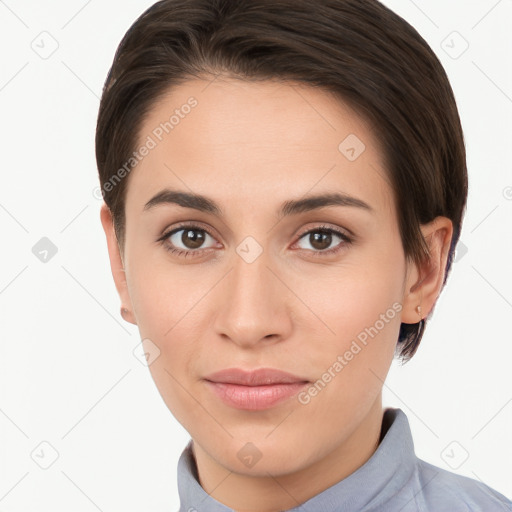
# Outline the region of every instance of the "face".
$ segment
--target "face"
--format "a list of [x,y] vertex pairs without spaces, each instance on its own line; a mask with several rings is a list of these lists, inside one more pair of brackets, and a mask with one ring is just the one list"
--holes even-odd
[[[341,447],[349,455],[351,438],[371,415],[379,417],[382,386],[393,358],[401,322],[416,323],[419,297],[412,289],[420,274],[404,258],[393,197],[376,136],[356,113],[323,91],[296,84],[270,82],[248,83],[226,78],[208,82],[194,79],[177,87],[157,104],[141,126],[139,147],[151,138],[156,144],[130,173],[126,201],[126,241],[122,263],[111,237],[109,249],[117,287],[130,320],[137,325],[151,355],[150,372],[168,408],[207,456],[231,471],[250,475],[285,474],[310,466]],[[281,399],[273,402],[262,390],[254,400],[232,387],[226,391],[236,403],[220,397],[219,387],[204,378],[226,368],[285,370],[303,383],[280,387]],[[178,204],[160,194],[165,190],[204,196],[217,207],[200,201]],[[346,195],[346,202],[306,199],[329,194]],[[244,449],[262,458],[251,468],[243,459]],[[172,129],[161,127],[178,108]],[[102,214],[107,235],[112,233],[105,208]],[[184,108],[191,96],[195,99],[191,108]],[[422,303],[424,317],[430,305]]]

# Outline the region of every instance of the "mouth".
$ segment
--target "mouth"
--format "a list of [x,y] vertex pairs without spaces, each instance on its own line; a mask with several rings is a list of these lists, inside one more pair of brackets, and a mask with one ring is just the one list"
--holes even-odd
[[228,406],[248,410],[264,410],[285,402],[310,383],[307,379],[284,371],[268,368],[263,368],[252,371],[246,371],[235,367],[208,375],[204,380],[209,389]]

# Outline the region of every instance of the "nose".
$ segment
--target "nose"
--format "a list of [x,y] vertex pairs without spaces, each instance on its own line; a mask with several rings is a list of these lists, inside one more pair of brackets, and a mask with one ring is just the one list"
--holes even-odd
[[253,262],[248,262],[238,254],[234,254],[232,268],[217,291],[215,299],[218,306],[214,327],[217,335],[229,340],[243,348],[249,348],[259,345],[263,342],[267,344],[281,341],[289,337],[293,328],[291,309],[294,305],[286,276],[274,268],[265,252],[262,252]]

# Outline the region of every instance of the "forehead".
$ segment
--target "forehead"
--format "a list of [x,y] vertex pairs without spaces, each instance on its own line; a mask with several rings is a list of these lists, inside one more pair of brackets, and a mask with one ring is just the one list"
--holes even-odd
[[392,194],[383,164],[383,156],[372,128],[352,109],[324,90],[297,83],[269,81],[251,82],[218,77],[215,81],[191,80],[173,88],[156,103],[140,127],[138,148],[145,144],[151,148],[131,173],[127,196],[127,208],[131,203],[141,210],[148,199],[165,187],[178,188],[213,197],[221,204],[233,201],[234,192],[246,205],[252,202],[260,207],[269,206],[313,192],[341,191],[361,198],[376,209],[391,211],[393,207]]

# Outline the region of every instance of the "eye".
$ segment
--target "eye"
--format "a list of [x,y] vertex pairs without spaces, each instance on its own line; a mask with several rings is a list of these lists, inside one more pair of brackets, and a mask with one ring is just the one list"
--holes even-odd
[[[314,252],[314,256],[337,253],[343,249],[343,248],[352,243],[352,239],[347,235],[338,230],[325,226],[320,226],[316,228],[308,231],[301,236],[298,243],[302,240],[306,240],[306,245],[310,245],[311,249],[303,246],[299,248]],[[336,239],[340,240],[336,246],[329,248]]]
[[183,225],[178,228],[172,230],[165,233],[158,241],[163,243],[165,249],[179,256],[194,256],[205,250],[213,248],[214,244],[210,247],[204,247],[205,242],[206,242],[210,239],[216,242],[212,235],[205,229],[196,225]]
[[[160,238],[157,241],[163,244],[166,250],[181,257],[194,257],[215,247],[215,238],[203,227],[193,224],[186,224],[168,231]],[[327,226],[320,226],[302,234],[297,243],[299,248],[311,253],[316,256],[323,256],[336,253],[342,250],[348,245],[352,243],[352,238],[338,230]],[[299,242],[304,240],[309,244],[311,248],[300,246]],[[337,240],[341,240],[334,247],[330,248],[331,244]],[[207,246],[208,239],[210,239],[210,246]]]

